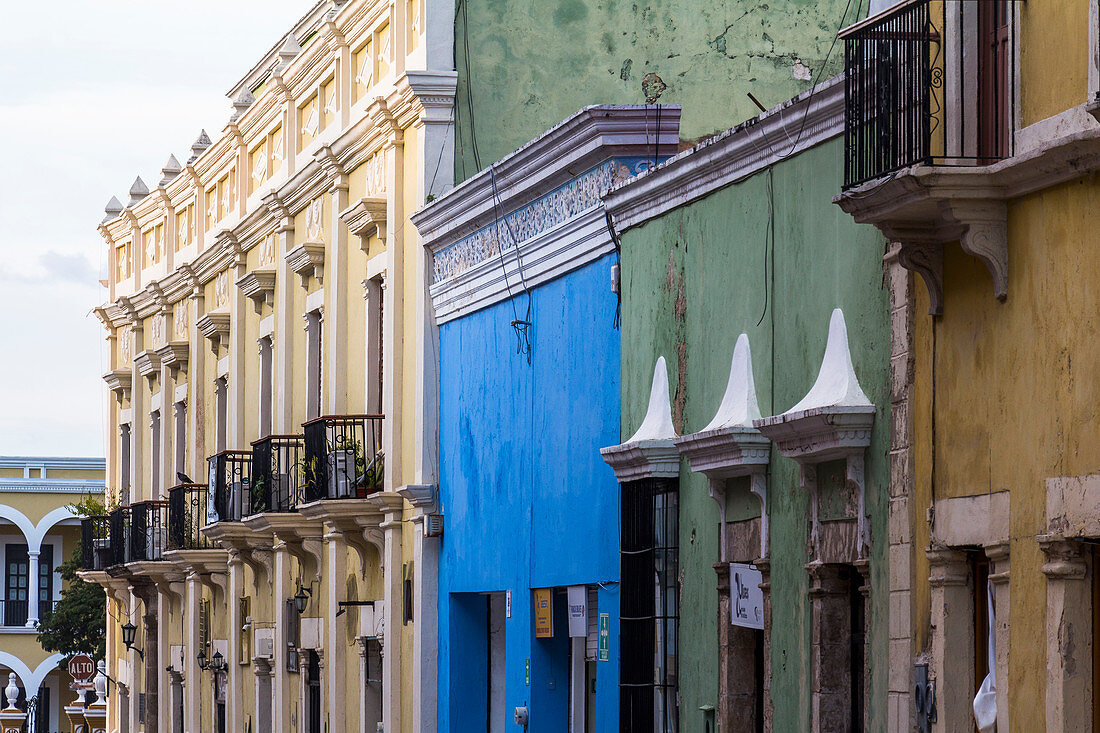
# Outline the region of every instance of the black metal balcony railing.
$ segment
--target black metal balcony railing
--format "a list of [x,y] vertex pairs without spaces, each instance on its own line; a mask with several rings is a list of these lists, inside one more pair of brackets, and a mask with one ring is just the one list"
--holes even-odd
[[341,498],[364,498],[382,489],[384,470],[384,456],[381,450],[381,432],[383,416],[379,415],[322,416],[304,424],[305,462],[305,501]]
[[274,435],[254,442],[252,451],[253,509],[265,512],[292,512],[305,501],[305,476],[307,472],[304,459],[304,438],[299,435]]
[[200,530],[208,523],[212,508],[209,499],[208,486],[201,484],[181,484],[169,489],[168,508],[168,547],[173,550],[210,549],[213,545]]
[[168,506],[166,501],[145,501],[115,509],[110,516],[110,548],[111,564],[116,565],[138,561],[160,560],[165,549],[167,549]]
[[12,599],[2,599],[0,602],[0,617],[5,627],[25,627],[29,616],[29,601],[25,599],[16,600]]
[[891,12],[870,20],[844,32],[846,77],[845,84],[845,187],[850,187],[914,164],[933,162],[933,133],[943,134],[940,98],[943,79],[939,32],[932,22],[931,0],[912,0],[901,4]]
[[81,567],[85,570],[103,570],[111,564],[110,545],[110,530],[109,517],[105,515],[84,517],[81,521]]
[[208,490],[213,497],[216,516],[212,521],[239,521],[243,518],[262,511],[259,499],[253,492],[252,471],[252,451],[224,451],[208,458],[209,470]]

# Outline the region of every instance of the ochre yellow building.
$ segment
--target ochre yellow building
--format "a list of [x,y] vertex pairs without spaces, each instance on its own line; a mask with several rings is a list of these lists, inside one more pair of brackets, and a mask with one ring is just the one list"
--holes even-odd
[[108,675],[114,680],[109,729],[121,731],[377,731],[431,730],[434,724],[435,555],[439,541],[424,525],[435,504],[435,399],[421,385],[434,383],[435,339],[426,310],[426,257],[407,215],[452,183],[453,4],[440,0],[348,0],[317,3],[230,91],[233,115],[219,136],[200,135],[183,163],[171,157],[154,187],[136,180],[126,204],[113,200],[100,227],[110,255],[106,302],[97,312],[108,330],[110,407],[107,470],[110,516],[87,520],[98,550],[85,575],[108,588]]
[[59,600],[64,583],[57,571],[58,565],[72,558],[80,537],[79,519],[69,507],[86,496],[103,494],[104,460],[97,458],[0,456],[0,563],[3,573],[0,595],[0,681],[6,687],[10,673],[15,673],[21,700],[34,701],[23,706],[39,730],[59,730],[67,723],[62,708],[76,698],[69,686],[72,681],[65,669],[59,667],[63,655],[45,651],[37,641],[37,625]]
[[[875,223],[894,243],[886,258],[893,316],[892,382],[893,422],[890,531],[891,560],[890,731],[907,731],[926,722],[933,731],[974,730],[975,708],[983,709],[998,731],[1100,731],[1100,619],[1097,615],[1100,595],[1100,429],[1096,414],[1100,376],[1096,350],[1100,296],[1090,281],[1100,270],[1100,231],[1094,221],[1100,198],[1100,11],[1096,0],[1044,0],[961,3],[909,0],[846,32],[849,91],[849,185],[836,202],[859,221]],[[988,676],[986,701],[974,706]]]

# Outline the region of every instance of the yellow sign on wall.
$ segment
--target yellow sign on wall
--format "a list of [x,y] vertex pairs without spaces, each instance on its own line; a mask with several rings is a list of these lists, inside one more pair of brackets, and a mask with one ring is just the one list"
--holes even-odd
[[553,636],[553,622],[552,589],[548,588],[533,588],[534,608],[535,634],[536,638],[549,638]]

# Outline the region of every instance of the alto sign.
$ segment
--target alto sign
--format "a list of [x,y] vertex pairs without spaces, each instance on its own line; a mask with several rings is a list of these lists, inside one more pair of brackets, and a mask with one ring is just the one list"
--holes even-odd
[[74,681],[87,683],[92,680],[96,672],[96,667],[95,663],[91,657],[85,654],[77,654],[72,657],[68,664],[68,672]]

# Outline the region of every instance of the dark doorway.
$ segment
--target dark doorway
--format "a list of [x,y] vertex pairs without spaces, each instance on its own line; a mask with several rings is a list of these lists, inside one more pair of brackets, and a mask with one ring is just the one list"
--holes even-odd
[[306,733],[321,733],[321,686],[319,657],[315,651],[310,650],[306,652]]
[[1009,117],[1010,103],[1010,24],[1011,0],[987,0],[978,4],[979,47],[979,155],[985,160],[994,160],[1008,156],[1010,147],[1009,135],[1011,126]]

